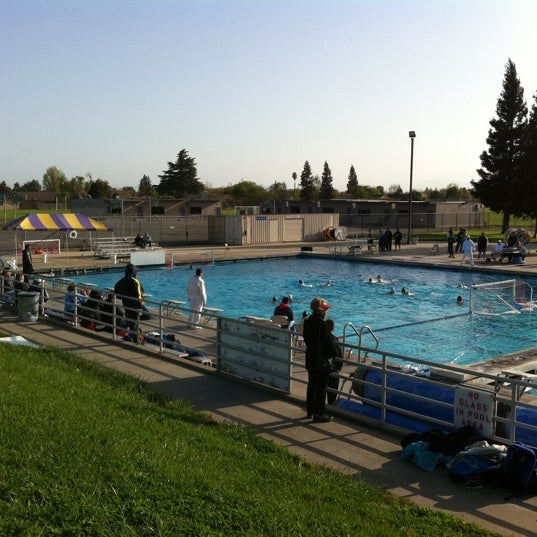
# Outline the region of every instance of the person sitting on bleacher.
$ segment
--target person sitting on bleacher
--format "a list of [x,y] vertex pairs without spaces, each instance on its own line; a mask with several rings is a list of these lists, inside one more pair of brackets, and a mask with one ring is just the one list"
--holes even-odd
[[138,233],[135,238],[134,240],[134,244],[138,247],[141,248],[145,248],[146,246],[146,244],[143,237]]

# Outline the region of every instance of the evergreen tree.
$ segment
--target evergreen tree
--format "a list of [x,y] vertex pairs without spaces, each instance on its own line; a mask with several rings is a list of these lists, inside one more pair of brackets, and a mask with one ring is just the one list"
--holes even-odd
[[153,187],[151,183],[150,177],[144,174],[139,183],[138,194],[139,196],[144,197],[153,196],[154,192]]
[[304,201],[313,201],[316,196],[317,190],[315,186],[310,165],[308,161],[305,161],[304,167],[302,173],[301,172],[300,185],[301,189],[300,194],[300,199]]
[[358,181],[357,175],[355,169],[353,165],[351,165],[349,173],[348,178],[346,189],[350,197],[355,198],[357,197],[358,187],[359,186]]
[[506,66],[502,92],[498,100],[496,110],[496,117],[491,120],[487,140],[488,150],[483,152],[480,157],[482,167],[477,170],[481,180],[471,181],[476,196],[493,211],[503,213],[502,232],[506,231],[509,226],[510,216],[517,213],[520,196],[517,186],[522,183],[521,172],[522,146],[527,116],[527,108],[523,95],[523,89],[517,74],[515,64],[509,59]]
[[197,179],[197,170],[194,158],[190,157],[186,150],[182,149],[177,156],[176,163],[168,162],[168,169],[158,176],[161,180],[157,188],[159,194],[172,197],[181,198],[190,195],[195,196],[201,194],[204,188],[202,183]]
[[333,186],[333,180],[332,176],[331,171],[327,162],[325,161],[323,169],[323,173],[321,179],[321,183],[319,193],[319,198],[327,200],[332,199],[334,196],[335,190]]
[[520,209],[522,214],[516,214],[516,216],[526,216],[534,218],[537,217],[537,92],[533,95],[534,101],[531,109],[526,127],[523,146],[522,169],[520,189],[519,192],[524,192],[524,196],[520,196]]

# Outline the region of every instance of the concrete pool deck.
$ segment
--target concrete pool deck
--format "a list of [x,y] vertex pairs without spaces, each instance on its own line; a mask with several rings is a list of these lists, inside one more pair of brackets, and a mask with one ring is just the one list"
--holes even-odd
[[[526,497],[504,501],[509,491],[491,488],[467,490],[463,485],[452,483],[443,468],[428,474],[407,461],[401,460],[399,438],[382,429],[339,419],[329,424],[312,424],[304,419],[304,406],[295,398],[279,397],[272,392],[258,389],[223,376],[213,370],[179,360],[167,359],[138,346],[95,336],[92,332],[65,327],[42,320],[32,323],[21,323],[10,310],[0,309],[0,326],[3,331],[43,344],[53,344],[93,361],[140,378],[162,393],[190,401],[198,410],[210,412],[216,420],[234,420],[248,425],[264,437],[285,447],[309,461],[334,468],[350,476],[380,485],[395,494],[420,505],[440,510],[504,535],[537,536],[537,497]],[[377,260],[412,265],[433,265],[445,268],[460,268],[460,253],[453,261],[445,252],[435,257],[430,252],[432,244],[422,244],[414,246],[403,246],[402,251],[359,257],[366,262]],[[230,251],[223,247],[214,249],[216,260],[235,260],[298,254],[302,246],[311,246],[314,254],[330,255],[327,243],[293,244],[272,246],[232,247]],[[49,256],[46,264],[34,259],[36,271],[77,270],[120,267],[125,264],[111,265],[108,260],[96,259],[86,252],[69,252],[68,256]],[[472,269],[467,266],[463,270],[489,270],[505,274],[507,279],[521,275],[537,275],[537,254],[527,256],[525,265],[489,264],[481,263]],[[169,249],[181,256],[186,249]]]

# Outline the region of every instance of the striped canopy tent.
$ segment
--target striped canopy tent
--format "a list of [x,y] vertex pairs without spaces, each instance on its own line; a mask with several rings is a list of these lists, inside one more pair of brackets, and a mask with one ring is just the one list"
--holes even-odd
[[3,230],[40,231],[104,231],[112,231],[112,228],[107,227],[105,224],[79,213],[70,213],[66,214],[58,213],[33,213],[18,218],[3,226]]
[[78,231],[89,231],[91,236],[91,232],[108,232],[114,230],[103,223],[79,213],[32,213],[18,218],[4,225],[2,229],[7,230],[15,231],[15,255],[18,250],[17,232],[20,231],[26,232],[31,231],[60,232],[65,232],[65,248],[68,256],[68,238],[75,239]]

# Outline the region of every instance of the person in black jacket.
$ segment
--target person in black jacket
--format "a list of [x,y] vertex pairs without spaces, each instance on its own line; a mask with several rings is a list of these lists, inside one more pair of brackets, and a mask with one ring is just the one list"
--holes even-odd
[[22,253],[22,259],[23,273],[25,276],[25,281],[27,282],[29,281],[28,276],[34,272],[33,264],[32,260],[32,256],[29,244],[26,244],[24,249]]
[[151,315],[144,304],[144,289],[140,281],[136,278],[137,270],[133,264],[129,263],[125,269],[125,276],[116,283],[114,287],[114,291],[122,301],[128,326],[131,331],[127,338],[133,341],[138,341],[138,324],[139,320],[147,320],[151,318]]
[[314,298],[310,305],[312,313],[304,322],[303,337],[306,347],[306,367],[308,374],[308,381],[306,397],[307,411],[307,418],[311,417],[314,423],[323,423],[332,421],[332,417],[325,415],[326,395],[329,377],[331,370],[330,350],[331,346],[330,331],[325,321],[325,317],[330,306],[324,298]]
[[[343,365],[343,351],[337,337],[333,332],[335,328],[334,320],[330,319],[325,320],[330,332],[330,342],[331,340],[330,355],[332,364],[331,371],[333,373],[339,374]],[[328,387],[338,391],[339,388],[339,377],[331,374],[328,381]],[[327,401],[329,404],[333,404],[337,401],[338,394],[333,392],[327,391]]]

